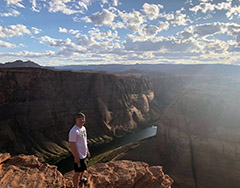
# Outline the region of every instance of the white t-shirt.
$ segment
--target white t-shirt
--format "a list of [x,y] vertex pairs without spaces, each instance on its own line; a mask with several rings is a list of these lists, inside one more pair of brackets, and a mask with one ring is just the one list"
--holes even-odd
[[69,134],[69,142],[75,142],[76,144],[77,149],[79,158],[82,159],[86,158],[87,156],[87,136],[86,129],[83,125],[82,128],[77,127],[79,126],[74,125],[70,131]]

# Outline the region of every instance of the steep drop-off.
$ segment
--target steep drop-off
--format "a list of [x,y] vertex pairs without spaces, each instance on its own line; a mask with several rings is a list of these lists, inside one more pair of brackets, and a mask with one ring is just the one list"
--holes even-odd
[[68,132],[73,125],[76,112],[81,111],[85,113],[87,117],[87,121],[86,125],[90,142],[100,142],[103,135],[113,136],[120,135],[146,123],[151,119],[149,111],[150,107],[150,102],[154,97],[151,84],[145,77],[124,76],[120,76],[102,73],[85,73],[65,71],[55,71],[43,69],[31,68],[11,69],[0,69],[0,144],[1,152],[9,152],[12,154],[17,154],[21,153],[37,155],[41,160],[53,158],[68,153],[68,148],[67,144]]
[[240,129],[239,125],[240,119],[240,79],[236,75],[226,74],[210,74],[203,71],[203,74],[193,75],[184,75],[188,80],[175,96],[165,110],[161,120],[158,125],[158,129],[156,137],[148,141],[126,154],[122,159],[131,159],[145,161],[152,165],[160,165],[164,166],[164,171],[170,175],[174,180],[173,188],[210,188],[214,187],[223,188],[232,188],[239,187],[240,181],[239,177],[240,175]]

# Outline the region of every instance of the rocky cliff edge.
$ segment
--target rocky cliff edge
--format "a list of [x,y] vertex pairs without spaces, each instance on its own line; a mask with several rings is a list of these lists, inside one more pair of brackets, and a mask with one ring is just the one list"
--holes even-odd
[[[120,188],[124,187],[133,188],[170,188],[173,181],[168,175],[164,174],[161,166],[155,166],[149,167],[148,164],[141,162],[135,162],[124,160],[122,161],[116,161],[105,163],[100,163],[94,166],[89,168],[88,173],[85,174],[89,180],[88,184],[81,186],[87,188]],[[59,172],[55,166],[46,164],[47,163],[43,164],[39,162],[38,158],[32,155],[20,155],[13,157],[6,153],[7,154],[0,154],[0,187],[7,188],[7,187],[16,188],[14,187],[28,188],[32,187],[36,188],[40,187],[69,188],[73,188],[72,178],[73,172],[66,173],[64,176]]]

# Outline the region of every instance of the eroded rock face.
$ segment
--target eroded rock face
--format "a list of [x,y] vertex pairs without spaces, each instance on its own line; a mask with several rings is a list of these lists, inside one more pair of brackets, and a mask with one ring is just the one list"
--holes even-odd
[[[88,173],[85,174],[86,177],[88,177],[88,183],[82,187],[89,188],[121,188],[125,187],[130,188],[170,188],[173,182],[173,181],[168,175],[164,174],[161,166],[155,166],[149,167],[146,163],[140,162],[135,162],[124,160],[120,161],[116,161],[105,163],[101,163],[89,168]],[[64,175],[66,181],[66,188],[72,188],[73,186],[72,180],[73,172],[70,172]]]
[[9,152],[13,154],[33,154],[39,157],[41,160],[59,156],[68,152],[68,132],[74,124],[74,119],[76,112],[81,111],[87,115],[86,124],[89,139],[105,135],[113,136],[123,134],[133,129],[138,125],[145,124],[150,120],[149,105],[154,96],[152,91],[152,87],[148,80],[144,77],[128,76],[120,76],[102,73],[81,73],[65,71],[55,71],[43,69],[24,68],[18,69],[0,69],[0,115],[0,148],[5,152]]
[[[235,77],[225,77],[221,75],[217,77],[209,77],[209,75],[205,75],[200,77],[189,77],[190,82],[175,98],[165,110],[161,120],[158,125],[157,136],[151,140],[149,140],[142,145],[127,153],[122,159],[133,160],[133,159],[146,162],[152,165],[160,165],[164,166],[164,171],[174,179],[173,188],[232,188],[239,187],[240,183],[240,139],[240,128],[239,124],[240,120],[240,91],[239,78]],[[155,155],[149,158],[149,153]]]
[[32,187],[36,188],[51,187],[61,188],[65,187],[65,183],[63,175],[58,171],[56,166],[45,164],[40,163],[36,157],[32,155],[31,156],[21,155],[12,157],[8,154],[0,154],[1,161],[0,166],[0,187],[5,188],[11,187],[12,188],[28,188]]

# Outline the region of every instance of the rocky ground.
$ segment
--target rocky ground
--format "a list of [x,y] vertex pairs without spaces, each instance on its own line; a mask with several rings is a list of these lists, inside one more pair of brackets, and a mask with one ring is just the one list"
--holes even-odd
[[[119,161],[114,161],[106,163],[100,163],[90,167],[88,171],[85,175],[89,180],[87,184],[81,186],[87,188],[120,188],[124,187],[133,188],[137,188],[141,187],[148,188],[170,188],[173,182],[173,181],[168,175],[164,174],[161,166],[150,166],[143,162],[135,162],[124,160]],[[4,154],[0,154],[0,187],[5,188],[20,188],[40,188],[44,187],[53,188],[72,188],[73,184],[72,179],[73,171],[65,174],[64,176],[57,170],[56,166],[45,164],[40,163],[37,157],[30,155],[31,156],[24,155],[20,155],[13,157],[6,153]]]

